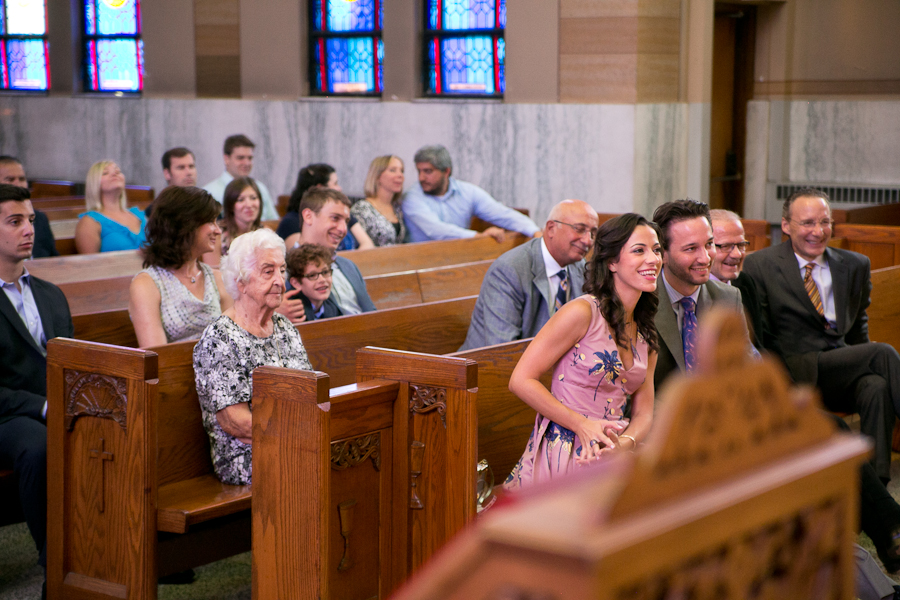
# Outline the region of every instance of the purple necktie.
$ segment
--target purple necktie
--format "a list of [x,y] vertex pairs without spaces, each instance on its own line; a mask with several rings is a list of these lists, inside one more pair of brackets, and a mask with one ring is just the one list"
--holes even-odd
[[679,301],[683,309],[682,338],[686,371],[691,372],[695,365],[695,348],[697,324],[697,319],[695,309],[695,301],[690,297],[684,297]]

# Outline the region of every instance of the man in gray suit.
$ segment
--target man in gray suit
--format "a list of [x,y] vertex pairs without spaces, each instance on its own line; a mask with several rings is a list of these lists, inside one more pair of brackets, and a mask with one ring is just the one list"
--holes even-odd
[[660,241],[663,251],[662,285],[656,286],[660,301],[655,319],[660,345],[655,373],[655,386],[658,391],[661,385],[673,372],[693,369],[692,340],[697,324],[712,305],[723,306],[742,312],[741,293],[735,288],[710,280],[710,269],[716,252],[708,205],[688,199],[665,203],[656,209],[653,218],[660,230]]
[[790,239],[784,243],[755,252],[745,259],[744,270],[756,283],[764,331],[763,345],[782,357],[794,381],[816,385],[821,392],[824,405],[831,411],[859,413],[861,432],[873,438],[875,445],[875,469],[880,478],[889,479],[892,433],[895,412],[900,413],[900,357],[891,345],[869,342],[866,310],[870,302],[870,261],[865,255],[828,247],[833,223],[827,195],[816,189],[802,189],[791,195],[783,205],[782,230]]
[[598,215],[590,205],[580,200],[564,200],[552,208],[541,237],[531,240],[501,255],[491,266],[485,276],[472,316],[466,340],[460,350],[464,350],[533,337],[556,311],[557,306],[581,295],[584,282],[585,256],[591,248],[599,223]]

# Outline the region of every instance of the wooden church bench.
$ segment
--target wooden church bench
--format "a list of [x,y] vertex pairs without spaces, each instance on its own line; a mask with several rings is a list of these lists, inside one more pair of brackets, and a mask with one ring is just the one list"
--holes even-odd
[[444,543],[476,516],[475,364],[471,361],[366,348],[358,353],[359,383],[331,389],[326,373],[263,367],[254,371],[253,599],[349,598],[385,598]]

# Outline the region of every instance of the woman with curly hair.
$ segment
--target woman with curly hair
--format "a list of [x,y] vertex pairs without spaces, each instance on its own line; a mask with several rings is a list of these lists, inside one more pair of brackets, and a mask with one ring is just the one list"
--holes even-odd
[[[612,452],[633,450],[649,431],[654,407],[653,375],[657,358],[658,340],[654,322],[658,301],[654,293],[661,266],[661,250],[655,225],[639,215],[628,213],[612,219],[601,226],[595,237],[592,256],[586,268],[585,294],[563,305],[539,332],[522,356],[510,379],[509,389],[537,411],[536,423],[525,452],[505,483],[506,489],[515,489],[562,475]],[[553,368],[551,388],[549,392],[540,382],[540,375]],[[627,397],[631,396],[630,419],[624,416]]]
[[142,250],[144,255],[143,270],[133,278],[130,288],[129,312],[140,347],[150,347],[199,337],[207,326],[232,305],[232,299],[226,290],[220,273],[201,261],[202,255],[214,251],[221,231],[216,222],[221,206],[209,193],[200,188],[171,186],[164,189],[154,202],[154,209],[147,225],[147,241]]

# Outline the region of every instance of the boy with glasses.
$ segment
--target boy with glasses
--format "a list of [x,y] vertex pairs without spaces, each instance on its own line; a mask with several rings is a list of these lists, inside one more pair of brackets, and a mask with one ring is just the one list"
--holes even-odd
[[339,306],[331,296],[332,286],[332,251],[324,246],[313,244],[304,244],[289,251],[286,258],[286,265],[291,286],[299,291],[298,297],[303,303],[306,314],[306,321],[342,316],[344,314]]

